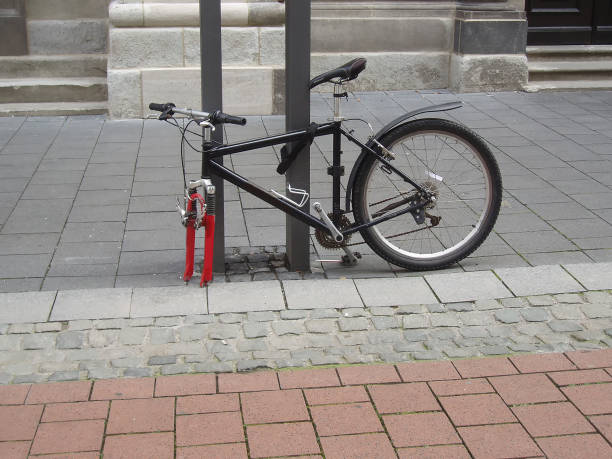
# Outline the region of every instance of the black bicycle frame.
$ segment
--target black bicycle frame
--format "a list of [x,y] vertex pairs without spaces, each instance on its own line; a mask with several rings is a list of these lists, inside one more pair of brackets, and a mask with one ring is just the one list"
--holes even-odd
[[[203,170],[212,171],[218,176],[310,226],[329,233],[329,230],[323,221],[304,211],[298,206],[273,194],[257,184],[214,161],[214,159],[228,155],[286,143],[297,142],[308,138],[308,131],[304,129],[273,136],[220,146],[212,146],[203,150]],[[330,173],[333,177],[333,212],[335,216],[344,212],[340,207],[340,153],[341,134],[368,153],[373,155],[390,170],[394,172],[420,192],[425,192],[422,188],[385,159],[383,155],[362,143],[342,128],[340,122],[330,122],[319,125],[314,135],[316,137],[328,135],[333,135],[333,165]],[[428,202],[422,201],[417,203],[413,202],[407,208],[382,216],[362,225],[352,226],[341,232],[345,236],[366,228],[418,209],[423,207]]]

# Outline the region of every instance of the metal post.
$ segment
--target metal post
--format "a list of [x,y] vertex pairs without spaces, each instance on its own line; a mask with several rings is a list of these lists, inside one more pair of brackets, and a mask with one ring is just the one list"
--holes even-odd
[[[217,110],[222,110],[222,64],[221,41],[221,0],[200,0],[200,28],[201,50],[202,104],[203,111],[210,112]],[[210,174],[213,183],[216,187],[216,216],[213,272],[225,272],[224,193],[223,180],[208,171],[203,167],[202,174]],[[223,128],[217,128],[212,134],[212,141],[223,143]],[[223,164],[223,157],[214,160]]]
[[[286,52],[285,60],[286,84],[286,130],[306,128],[310,121],[310,96],[308,84],[310,78],[311,22],[311,0],[293,0],[285,2]],[[290,270],[310,270],[309,227],[287,215],[286,226],[286,249]],[[306,147],[307,151],[303,151],[292,164],[286,174],[286,183],[293,186],[310,192],[310,149]],[[310,208],[309,201],[305,207]]]

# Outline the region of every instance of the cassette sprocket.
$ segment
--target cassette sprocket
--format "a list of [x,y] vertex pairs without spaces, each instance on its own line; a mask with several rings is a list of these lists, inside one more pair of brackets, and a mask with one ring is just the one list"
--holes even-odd
[[[319,244],[323,247],[329,249],[340,249],[344,246],[348,244],[350,240],[352,235],[345,236],[343,242],[338,242],[329,234],[319,229],[315,229],[315,236]],[[341,231],[347,228],[351,225],[350,220],[345,215],[341,215],[338,221],[334,221],[333,213],[329,213],[328,216],[334,223],[338,229]]]

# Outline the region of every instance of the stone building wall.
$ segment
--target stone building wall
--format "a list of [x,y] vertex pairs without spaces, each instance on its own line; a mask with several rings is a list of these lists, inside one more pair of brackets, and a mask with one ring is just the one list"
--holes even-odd
[[[313,0],[311,73],[315,75],[341,64],[354,57],[361,56],[368,58],[368,68],[353,85],[353,90],[390,90],[450,88],[457,91],[476,91],[521,89],[527,79],[527,63],[525,55],[526,21],[515,0],[469,1],[444,0],[348,1]],[[147,103],[173,101],[178,105],[200,107],[200,64],[199,5],[197,0],[115,0],[109,7],[109,56],[108,65],[109,111],[112,117],[140,117],[148,112]],[[222,2],[224,110],[242,114],[262,114],[281,113],[283,109],[284,77],[284,5],[275,1],[234,0]]]

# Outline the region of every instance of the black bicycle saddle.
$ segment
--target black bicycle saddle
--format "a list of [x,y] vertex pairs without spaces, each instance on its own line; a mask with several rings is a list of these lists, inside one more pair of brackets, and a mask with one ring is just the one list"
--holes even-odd
[[312,79],[309,84],[310,90],[320,84],[331,81],[335,78],[339,78],[344,81],[349,81],[355,79],[366,67],[367,60],[364,58],[356,58],[337,68],[326,72]]

